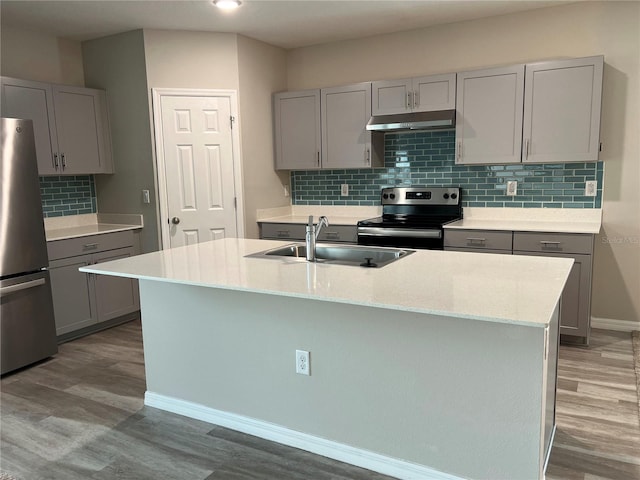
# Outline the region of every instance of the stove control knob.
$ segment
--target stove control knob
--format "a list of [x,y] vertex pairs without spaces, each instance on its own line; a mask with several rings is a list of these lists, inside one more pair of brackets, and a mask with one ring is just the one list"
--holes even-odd
[[445,198],[443,199],[449,199],[449,195],[448,193],[444,193],[443,197]]
[[386,194],[383,194],[383,198],[386,199],[388,198],[388,194],[384,193]]
[[395,199],[396,195],[393,193],[391,193],[390,196],[391,199]]
[[451,195],[451,199],[455,199],[457,198],[457,194],[456,193],[452,193]]

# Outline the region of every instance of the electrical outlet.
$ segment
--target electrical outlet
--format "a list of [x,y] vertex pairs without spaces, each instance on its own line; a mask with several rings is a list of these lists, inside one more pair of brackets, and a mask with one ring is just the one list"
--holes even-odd
[[341,196],[348,196],[349,194],[349,185],[347,184],[342,184],[341,187]]
[[146,189],[145,189],[143,190],[142,191],[143,203],[146,204],[150,204],[150,191]]
[[285,197],[289,197],[289,187],[286,185],[282,186],[284,187],[284,195]]
[[296,373],[303,375],[310,375],[310,354],[308,351],[296,350]]
[[511,196],[516,196],[517,194],[517,183],[516,179],[511,181],[507,181],[506,195]]
[[596,179],[591,181],[586,181],[584,195],[586,196],[595,197],[597,194],[597,183]]

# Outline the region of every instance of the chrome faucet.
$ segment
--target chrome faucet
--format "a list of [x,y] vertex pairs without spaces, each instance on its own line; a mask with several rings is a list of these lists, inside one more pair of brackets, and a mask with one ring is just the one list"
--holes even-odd
[[306,260],[310,262],[316,262],[316,241],[321,230],[325,226],[329,226],[328,218],[324,216],[320,216],[317,225],[313,225],[313,216],[309,216],[308,224],[306,228]]

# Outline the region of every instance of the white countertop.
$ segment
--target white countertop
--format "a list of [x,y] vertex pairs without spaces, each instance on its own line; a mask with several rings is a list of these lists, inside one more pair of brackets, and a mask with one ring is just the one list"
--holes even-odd
[[284,223],[307,224],[309,215],[313,215],[316,222],[319,216],[323,215],[328,218],[330,225],[339,225],[356,226],[358,221],[375,217],[380,216],[382,211],[381,206],[331,206],[315,205],[303,206],[296,205],[288,207],[282,207],[271,209],[257,210],[257,221],[260,223]]
[[523,208],[464,208],[462,220],[445,225],[444,229],[467,229],[521,231],[532,232],[573,233],[580,234],[598,234],[600,230],[602,213],[601,209],[563,209]]
[[139,229],[143,228],[143,220],[141,215],[125,214],[88,214],[74,216],[45,218],[45,232],[47,241],[55,241],[92,235]]
[[372,269],[331,264],[309,263],[302,259],[284,259],[248,258],[244,256],[291,242],[228,238],[97,264],[81,268],[84,272],[199,286],[302,298],[504,323],[542,327],[547,326],[566,281],[574,260],[562,258],[500,255],[421,250],[386,266]]

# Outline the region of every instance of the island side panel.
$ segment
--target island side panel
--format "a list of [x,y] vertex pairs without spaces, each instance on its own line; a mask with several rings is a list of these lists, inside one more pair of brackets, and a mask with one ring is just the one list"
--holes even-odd
[[548,327],[548,353],[545,365],[545,379],[546,387],[544,409],[543,458],[543,470],[549,457],[555,431],[556,398],[557,394],[557,376],[559,345],[560,333],[559,335],[560,303],[557,304]]
[[[540,478],[544,383],[544,328],[436,316],[313,300],[142,280],[140,284],[147,387],[149,392],[264,421],[294,430],[470,479],[491,478]],[[310,351],[311,377],[295,374],[295,349]]]

